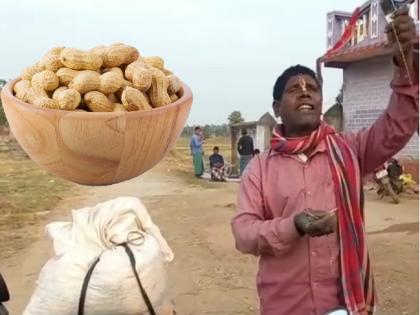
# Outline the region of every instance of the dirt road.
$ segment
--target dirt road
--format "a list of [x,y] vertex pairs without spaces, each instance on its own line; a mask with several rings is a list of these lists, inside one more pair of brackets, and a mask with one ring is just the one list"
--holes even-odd
[[[83,194],[62,200],[43,223],[68,217],[69,210],[90,205],[119,196],[139,196],[145,204],[175,253],[176,259],[169,267],[172,290],[179,315],[221,314],[229,315],[240,314],[258,314],[258,303],[254,284],[257,259],[240,254],[235,251],[228,221],[234,213],[237,185],[229,183],[219,184],[193,180],[181,175],[170,172],[161,166],[143,177],[117,185],[106,187],[83,188]],[[378,202],[371,196],[367,206],[369,236],[381,306],[380,315],[418,314],[418,202],[414,200],[404,200],[401,204],[396,206],[384,201]],[[36,240],[29,246],[1,262],[0,268],[7,280],[11,290],[13,299],[8,305],[12,315],[21,314],[33,290],[38,273],[50,254],[50,244],[42,233],[42,225],[28,228],[28,232],[34,235]]]

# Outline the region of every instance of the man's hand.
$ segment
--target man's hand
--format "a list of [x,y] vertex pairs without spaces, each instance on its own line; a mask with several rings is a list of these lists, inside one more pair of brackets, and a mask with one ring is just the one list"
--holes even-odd
[[301,235],[307,234],[311,237],[316,237],[324,235],[330,234],[336,231],[337,227],[337,218],[335,213],[330,212],[326,211],[314,210],[306,210],[294,216],[294,221],[296,228]]
[[331,213],[327,212],[324,216],[317,220],[316,220],[309,226],[307,234],[312,237],[317,237],[330,234],[335,232],[337,229],[337,217],[335,213]]
[[[386,32],[390,45],[392,45],[394,52],[394,59],[397,66],[404,68],[405,66],[404,61],[404,57],[407,62],[408,69],[411,73],[413,70],[413,44],[416,38],[416,28],[413,19],[409,15],[409,9],[406,5],[405,7],[400,8],[393,13],[393,21],[386,26]],[[401,46],[399,45],[394,32],[394,28]],[[400,53],[402,48],[403,55]]]

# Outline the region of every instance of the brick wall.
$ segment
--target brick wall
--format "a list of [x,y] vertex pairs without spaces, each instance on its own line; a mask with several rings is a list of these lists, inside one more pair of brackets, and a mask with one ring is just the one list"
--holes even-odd
[[[353,63],[344,69],[343,73],[344,91],[343,89],[344,119],[344,129],[348,131],[355,131],[371,125],[385,109],[388,103],[391,92],[389,85],[393,75],[393,66],[389,57],[380,57]],[[406,147],[399,153],[398,157],[404,159],[419,159],[418,144],[418,137],[416,133]]]

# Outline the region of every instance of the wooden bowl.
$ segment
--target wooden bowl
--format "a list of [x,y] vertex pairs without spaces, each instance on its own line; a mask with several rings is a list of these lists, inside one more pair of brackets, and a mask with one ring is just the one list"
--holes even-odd
[[106,185],[118,183],[136,177],[154,167],[174,145],[182,130],[189,114],[192,102],[192,92],[184,83],[182,97],[177,101],[169,105],[151,110],[130,112],[78,112],[59,110],[43,109],[24,102],[14,96],[13,87],[18,78],[8,83],[2,90],[1,98],[7,119],[11,129],[19,144],[32,160],[50,173],[73,182],[85,185]]

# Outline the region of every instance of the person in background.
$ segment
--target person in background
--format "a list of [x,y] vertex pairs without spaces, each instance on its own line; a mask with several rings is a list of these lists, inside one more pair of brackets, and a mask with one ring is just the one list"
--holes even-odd
[[190,148],[193,159],[194,175],[198,178],[202,176],[204,172],[203,151],[203,138],[202,129],[198,126],[194,128],[194,133],[191,138],[190,143]]
[[243,172],[249,162],[253,156],[254,152],[254,146],[252,137],[249,136],[246,129],[242,129],[241,133],[242,135],[238,143],[237,150],[240,156],[240,161],[239,159],[240,167],[240,174],[242,175]]
[[[414,55],[413,44],[416,40],[416,27],[406,8],[401,8],[394,13],[393,25],[387,25],[388,42],[393,49],[394,76],[390,84],[392,90],[388,106],[382,115],[369,127],[353,133],[338,133],[321,120],[322,98],[322,89],[312,69],[298,65],[288,68],[276,81],[273,91],[273,109],[277,117],[281,116],[283,124],[275,127],[270,150],[253,158],[242,177],[238,197],[237,212],[232,221],[232,231],[239,251],[260,257],[257,285],[260,302],[261,315],[323,315],[337,308],[344,308],[351,315],[373,315],[377,305],[371,262],[368,253],[365,225],[362,178],[404,148],[418,128],[419,112],[418,55]],[[395,28],[400,44],[393,34]],[[409,75],[414,82],[411,86]]]
[[210,166],[211,174],[211,180],[216,181],[225,181],[224,174],[224,160],[223,156],[219,154],[219,147],[215,146],[213,150],[213,154],[209,157]]

